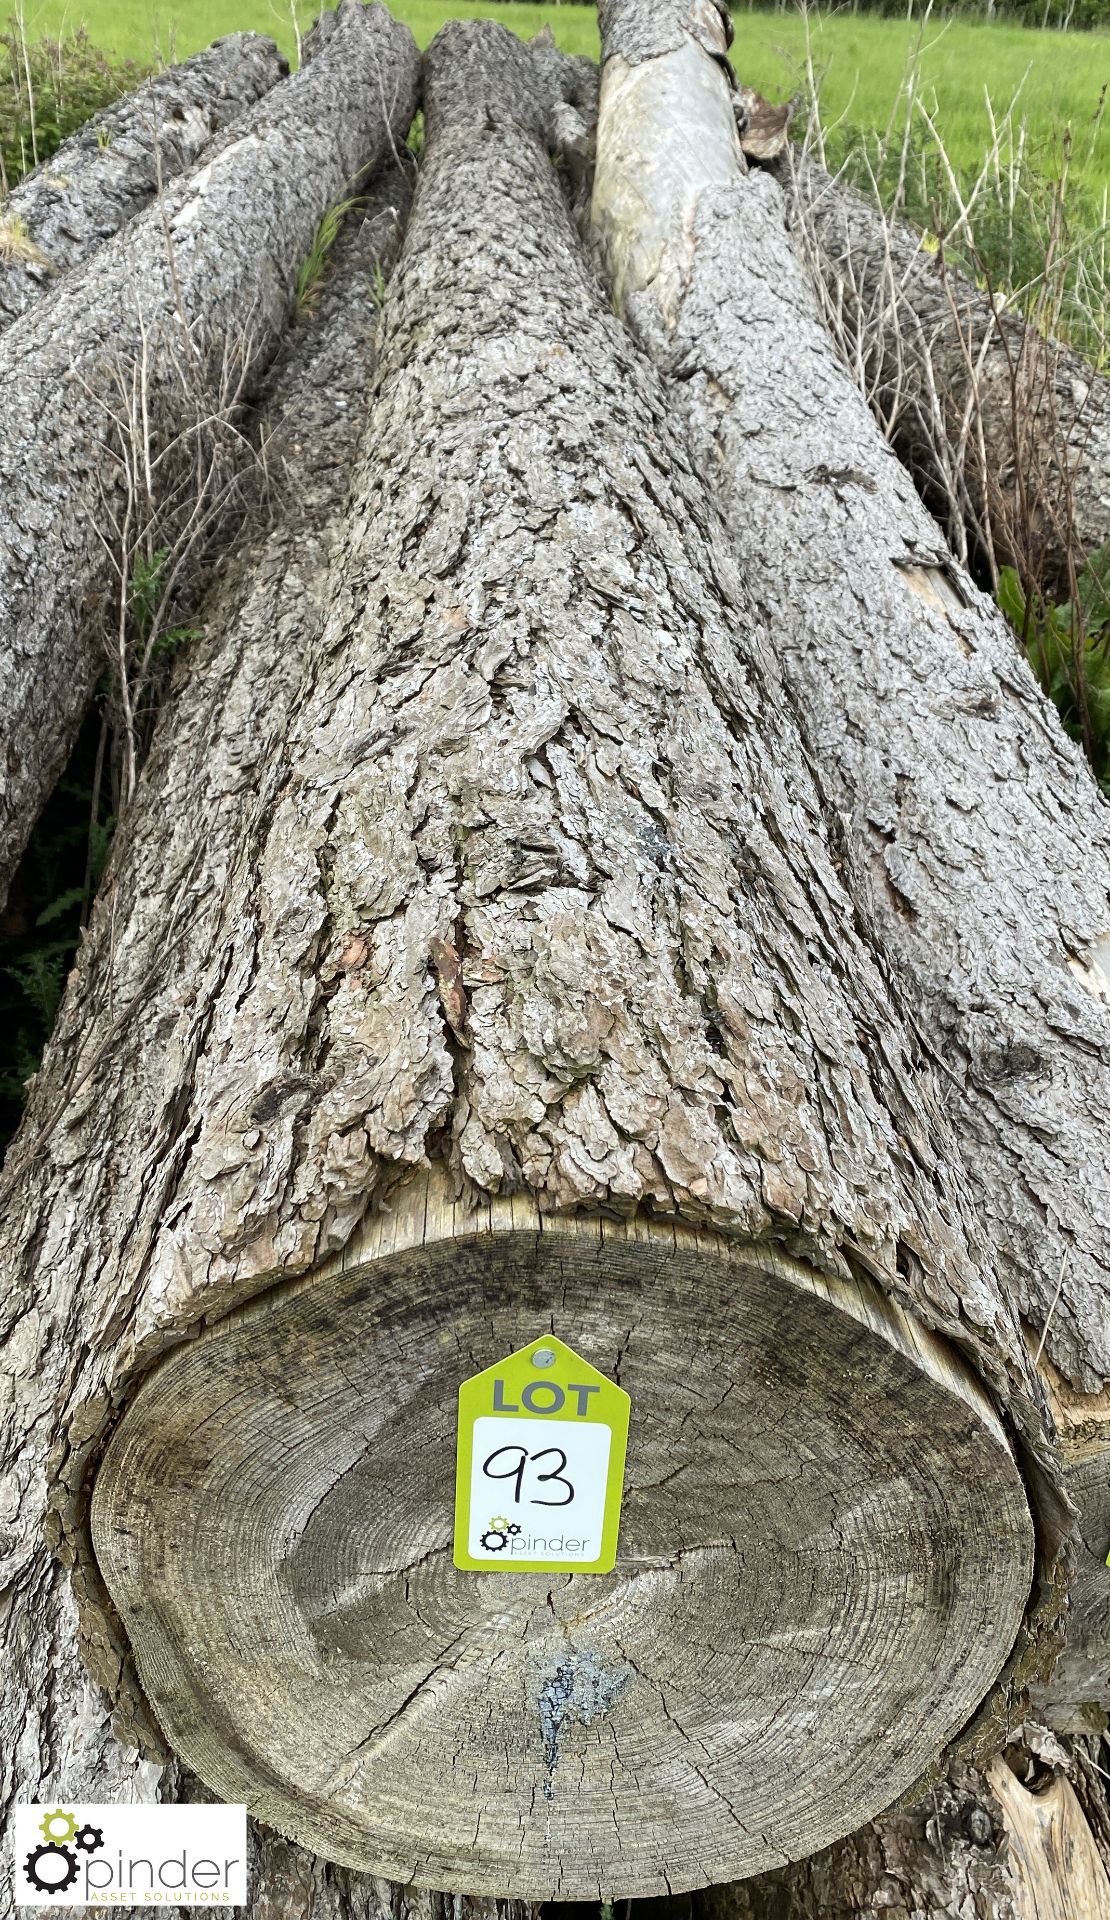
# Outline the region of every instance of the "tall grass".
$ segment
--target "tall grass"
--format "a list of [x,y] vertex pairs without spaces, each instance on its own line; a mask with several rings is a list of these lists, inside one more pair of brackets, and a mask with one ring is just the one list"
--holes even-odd
[[[797,217],[830,327],[886,435],[911,466],[955,552],[994,591],[1046,693],[1110,792],[1110,545],[1085,553],[1075,518],[1073,489],[1095,414],[1104,421],[1110,408],[1106,385],[1075,374],[1078,353],[1104,374],[1110,372],[1110,224],[1106,182],[1096,194],[1084,169],[1105,137],[1106,92],[1087,124],[1037,129],[1024,111],[1021,90],[997,106],[985,89],[977,157],[969,166],[947,144],[935,95],[921,80],[922,35],[900,82],[884,129],[860,130],[823,112],[823,76],[810,40],[802,76],[803,110],[796,128],[802,151],[858,188],[880,208],[881,246],[868,242],[867,258],[830,258],[823,250],[816,202],[798,179]],[[914,274],[938,289],[951,317],[938,348],[935,316],[922,325],[913,298]],[[992,426],[1009,422],[1010,460],[991,463]],[[906,225],[918,228],[935,259],[928,265],[902,239]]]
[[1110,333],[1110,71],[1077,119],[1069,119],[1059,107],[1047,118],[1032,104],[1028,72],[1008,94],[985,81],[975,111],[955,116],[929,77],[929,57],[949,28],[926,12],[907,48],[905,67],[892,90],[884,123],[860,125],[847,109],[830,105],[829,67],[823,64],[821,23],[802,9],[804,56],[797,70],[796,96],[801,106],[794,133],[825,167],[877,199],[893,218],[902,219],[944,245],[948,258],[1025,313],[1041,329],[1068,339],[1100,364]]
[[9,189],[33,166],[48,160],[65,138],[120,95],[137,87],[152,67],[150,52],[143,61],[110,55],[93,43],[84,27],[62,32],[58,37],[33,37],[22,8],[9,17],[5,31],[0,32],[0,195]]
[[[921,87],[935,95],[946,149],[959,167],[972,167],[982,146],[984,88],[997,100],[1010,100],[1020,89],[1023,114],[1038,140],[1065,123],[1077,130],[1093,123],[1102,87],[1110,80],[1110,35],[1031,31],[1016,25],[962,19],[931,27],[919,56]],[[734,55],[740,78],[772,99],[792,95],[805,62],[807,38],[823,75],[826,114],[862,130],[884,130],[920,27],[913,21],[867,17],[840,7],[823,11],[806,25],[792,4],[785,12],[737,9]],[[27,0],[26,32],[33,38],[85,25],[94,44],[141,62],[190,54],[236,27],[272,34],[291,58],[297,54],[295,20],[303,33],[317,9],[311,0]],[[491,16],[526,37],[548,23],[564,51],[597,56],[598,38],[594,6],[497,5],[494,0],[395,0],[394,11],[408,22],[422,45],[448,17]],[[1077,152],[1073,162],[1093,190],[1110,175],[1110,139],[1104,126],[1092,153]]]

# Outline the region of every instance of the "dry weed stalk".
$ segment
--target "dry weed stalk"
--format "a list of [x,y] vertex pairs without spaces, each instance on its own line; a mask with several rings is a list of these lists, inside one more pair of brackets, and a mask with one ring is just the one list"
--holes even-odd
[[[137,360],[114,368],[114,392],[104,404],[106,461],[102,489],[103,522],[98,531],[112,567],[114,607],[105,638],[110,690],[107,718],[118,763],[118,811],[130,803],[149,737],[161,675],[172,654],[191,636],[181,621],[182,593],[199,573],[206,546],[244,492],[247,473],[258,458],[241,424],[251,343],[245,334],[228,339],[215,381],[201,378],[191,349],[164,333],[151,337],[140,321],[142,348]],[[159,431],[167,389],[174,391],[175,429],[166,435]]]

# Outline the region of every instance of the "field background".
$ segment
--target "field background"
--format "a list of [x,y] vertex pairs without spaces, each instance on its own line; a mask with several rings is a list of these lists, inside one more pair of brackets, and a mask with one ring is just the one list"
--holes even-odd
[[[1063,128],[1071,127],[1071,175],[1086,197],[1100,200],[1110,181],[1110,34],[1042,32],[1006,25],[955,21],[925,25],[842,13],[813,18],[809,28],[814,62],[822,75],[822,118],[857,132],[884,130],[895,113],[908,63],[917,55],[926,107],[933,108],[949,157],[958,169],[975,168],[989,139],[988,92],[996,115],[1018,99],[1017,120],[1024,123],[1033,161],[1050,174],[1059,168]],[[31,39],[84,25],[96,44],[139,61],[183,57],[235,28],[270,33],[291,56],[296,42],[293,7],[303,30],[316,10],[295,0],[175,0],[153,6],[150,0],[26,0],[22,13],[24,30]],[[445,19],[487,15],[526,36],[548,23],[566,51],[596,55],[599,46],[594,7],[483,4],[483,0],[394,0],[393,11],[409,23],[423,45]],[[783,99],[804,90],[806,26],[795,13],[737,12],[734,59],[740,78],[772,98]]]

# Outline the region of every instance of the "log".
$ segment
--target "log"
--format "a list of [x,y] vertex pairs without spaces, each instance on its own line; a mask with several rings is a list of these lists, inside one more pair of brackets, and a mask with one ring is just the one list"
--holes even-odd
[[[936,536],[837,365],[787,238],[774,187],[741,172],[721,68],[702,49],[723,53],[723,36],[675,9],[649,45],[630,9],[613,7],[606,15],[595,211],[633,328],[676,379],[697,460],[715,482],[745,574],[774,621],[787,681],[871,880],[866,898],[949,1064],[951,1110],[961,1133],[979,1207],[1033,1333],[1031,1348],[1052,1381],[1070,1493],[1080,1512],[1066,1649],[1056,1671],[1030,1687],[1039,1712],[1070,1729],[1097,1724],[1110,1701],[1107,1653],[1110,1431],[1105,1393],[1107,1168],[1110,1047],[1098,964],[1107,909],[1106,820],[1085,764],[1064,742],[996,613],[937,551]],[[839,1920],[883,1910],[1004,1920],[1086,1912],[1087,1881],[1060,1850],[1037,1855],[1052,1901],[1019,1898],[1006,1845],[990,1849],[947,1825],[926,1845],[938,1809],[932,1800],[916,1816],[885,1818],[814,1863],[735,1890],[734,1911],[773,1920]],[[717,105],[715,121],[703,111],[695,165],[671,144],[692,68]],[[935,1790],[951,1815],[968,1802],[959,1768]],[[1090,1835],[1080,1822],[1076,1849],[1091,1852]],[[1094,988],[1090,1004],[1072,982]]]
[[[723,505],[734,554],[769,621],[790,693],[833,800],[849,822],[862,896],[940,1058],[981,1221],[1001,1264],[1002,1284],[1060,1375],[1079,1393],[1099,1395],[1110,1377],[1110,821],[1089,767],[1040,692],[1002,615],[955,564],[837,357],[788,234],[782,192],[768,174],[744,172],[731,110],[723,24],[713,8],[671,0],[607,0],[593,218],[626,320],[670,378],[698,461]],[[674,133],[698,101],[697,150]]]
[[[844,884],[838,825],[813,777],[759,620],[649,365],[632,348],[588,268],[545,145],[554,110],[582,98],[581,73],[486,22],[446,27],[425,59],[427,145],[403,257],[388,292],[373,399],[318,634],[288,573],[263,576],[253,656],[179,681],[4,1174],[0,1235],[18,1299],[15,1582],[54,1593],[37,1519],[72,1570],[82,1652],[112,1702],[115,1745],[92,1714],[49,1786],[111,1778],[157,1722],[181,1762],[325,1860],[432,1888],[525,1900],[662,1893],[753,1871],[827,1843],[913,1783],[993,1689],[1040,1657],[1034,1582],[1052,1575],[1052,1488],[1030,1356],[972,1223],[935,1085]],[[557,1331],[632,1395],[633,1423],[621,1554],[609,1575],[465,1574],[451,1558],[453,1419],[459,1382],[546,1330]],[[69,1617],[27,1600],[10,1693],[18,1717],[64,1661]]]
[[1006,297],[983,290],[942,249],[934,249],[910,226],[788,148],[777,169],[789,184],[801,244],[823,295],[826,313],[890,440],[945,528],[959,558],[977,560],[996,580],[998,567],[1010,564],[1047,596],[1068,601],[1085,562],[1110,542],[1110,380],[1065,343],[1027,326]]
[[101,536],[115,518],[127,528],[125,480],[112,456],[121,385],[141,388],[152,455],[216,406],[216,390],[236,390],[266,368],[288,319],[298,270],[325,210],[352,190],[361,173],[403,144],[416,97],[417,57],[412,36],[381,7],[346,0],[336,15],[325,14],[305,43],[303,67],[261,99],[196,168],[0,337],[0,634],[0,898],[6,889],[38,810],[60,772],[115,634],[105,608],[116,564],[127,576],[128,554],[111,552]]
[[[119,1098],[137,1100],[145,1122],[155,1123],[158,1075],[183,1095],[189,1068],[179,1049],[177,982],[200,981],[217,941],[221,887],[236,864],[255,792],[277,754],[311,643],[326,614],[329,560],[366,411],[380,280],[396,253],[409,198],[407,175],[395,170],[370,187],[366,217],[350,216],[336,248],[332,273],[307,320],[290,328],[271,373],[257,439],[264,445],[276,519],[239,543],[198,616],[200,639],[181,662],[158,726],[139,801],[121,825],[96,919],[82,950],[69,1001],[78,1020],[93,1015],[86,1048],[71,1027],[54,1080],[49,1065],[31,1099],[37,1138],[22,1140],[34,1158],[45,1117],[56,1153],[83,1105],[120,1071]],[[51,1431],[67,1453],[66,1404],[88,1390],[73,1360],[86,1338],[94,1345],[127,1310],[124,1292],[97,1294],[95,1233],[81,1256],[87,1278],[78,1298],[30,1257],[10,1262],[12,1218],[4,1215],[4,1290],[0,1308],[0,1485],[3,1489],[2,1581],[11,1602],[4,1624],[0,1804],[19,1799],[204,1800],[205,1789],[166,1757],[156,1725],[138,1726],[115,1701],[120,1675],[84,1572],[71,1577],[73,1554],[60,1513],[47,1511],[48,1481],[58,1498],[66,1492],[47,1460]],[[263,1829],[252,1832],[251,1913],[260,1920],[440,1920],[431,1903],[328,1866]],[[112,917],[128,920],[144,889],[171,918],[114,977],[107,961]],[[99,997],[114,981],[126,999],[112,1007]],[[168,1164],[159,1177],[159,1205],[167,1201]],[[61,1091],[65,1111],[49,1117]]]
[[182,63],[150,77],[139,89],[98,113],[6,196],[0,205],[0,327],[17,318],[54,285],[58,274],[80,263],[152,201],[159,189],[192,166],[216,133],[230,124],[279,81],[289,68],[277,48],[266,36],[237,32]]
[[[1032,1331],[1032,1349],[1084,1405],[1082,1451],[1067,1448],[1066,1481],[1079,1513],[1071,1620],[1058,1675],[1034,1685],[1038,1713],[1069,1729],[1110,1705],[1106,1636],[1110,1503],[1110,1274],[1110,821],[1089,769],[1039,692],[1000,613],[940,549],[936,531],[838,361],[786,229],[781,193],[767,175],[743,173],[723,59],[725,30],[712,10],[611,0],[605,11],[594,217],[629,324],[673,379],[695,452],[725,511],[736,557],[769,619],[808,743],[850,827],[865,907],[904,977],[946,1070],[947,1097],[1002,1284]],[[700,119],[696,152],[682,134],[696,97]]]

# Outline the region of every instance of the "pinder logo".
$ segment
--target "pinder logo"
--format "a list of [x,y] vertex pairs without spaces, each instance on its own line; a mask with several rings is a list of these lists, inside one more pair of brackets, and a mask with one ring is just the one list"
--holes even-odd
[[78,1852],[91,1853],[103,1847],[103,1830],[88,1823],[78,1827],[76,1816],[72,1811],[58,1808],[45,1814],[39,1825],[39,1832],[45,1837],[25,1858],[24,1871],[31,1887],[42,1893],[54,1894],[71,1887],[79,1875]]
[[20,1806],[15,1813],[15,1894],[17,1906],[174,1905],[243,1905],[246,1900],[246,1809],[240,1805],[144,1805]]
[[509,1544],[511,1538],[521,1533],[520,1524],[512,1523],[504,1516],[494,1516],[490,1521],[487,1530],[481,1535],[481,1545],[487,1551],[494,1553],[502,1552]]

